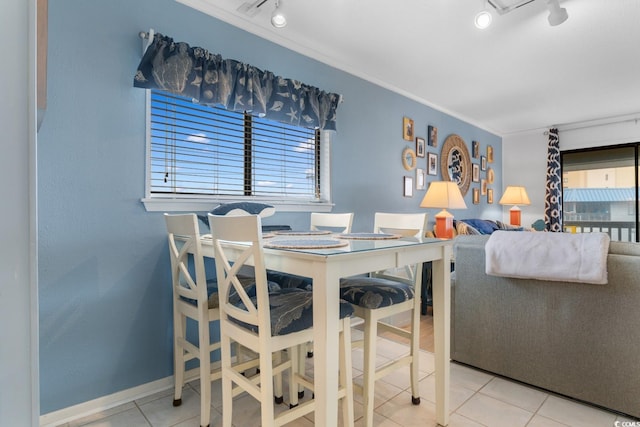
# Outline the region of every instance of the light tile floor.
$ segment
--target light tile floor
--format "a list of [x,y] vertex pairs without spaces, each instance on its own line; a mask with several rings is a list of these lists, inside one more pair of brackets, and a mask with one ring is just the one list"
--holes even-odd
[[[468,426],[513,427],[521,426],[538,427],[572,426],[581,427],[614,427],[616,421],[635,421],[616,414],[589,406],[475,370],[465,366],[451,363],[450,427]],[[168,390],[62,425],[66,427],[199,427],[199,383],[195,381],[184,387],[182,407],[172,407],[172,390]],[[375,425],[381,427],[435,426],[435,379],[433,374],[434,362],[432,353],[422,351],[420,361],[421,380],[420,385],[421,404],[417,406],[411,404],[408,368],[394,372],[376,383],[375,398]],[[245,394],[238,397],[234,405],[233,423],[237,427],[251,427],[259,425],[259,406],[253,398]],[[380,337],[378,345],[379,364],[407,351],[407,346]],[[212,412],[211,427],[219,427],[221,423],[221,388],[218,380],[212,387]],[[362,350],[356,348],[353,354],[355,382],[361,381]],[[361,426],[362,407],[360,396],[355,395],[355,407],[356,427]],[[293,427],[314,426],[312,415],[286,425]]]

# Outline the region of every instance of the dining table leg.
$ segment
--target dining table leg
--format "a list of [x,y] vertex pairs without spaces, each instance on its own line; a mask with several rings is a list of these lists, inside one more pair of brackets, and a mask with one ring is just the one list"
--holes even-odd
[[436,395],[436,422],[442,426],[447,426],[449,422],[449,398],[450,376],[450,319],[451,291],[450,282],[452,250],[450,244],[442,247],[443,254],[442,259],[433,261],[432,280],[434,333],[435,369]]
[[319,263],[313,266],[313,314],[314,346],[314,391],[316,408],[315,413],[315,426],[328,426],[337,425],[338,414],[339,354],[339,267],[331,263]]

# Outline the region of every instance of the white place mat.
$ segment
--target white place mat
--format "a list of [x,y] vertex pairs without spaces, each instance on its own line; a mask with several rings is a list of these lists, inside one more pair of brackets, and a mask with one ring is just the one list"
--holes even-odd
[[331,231],[327,230],[299,231],[283,230],[279,230],[281,231],[275,231],[274,233],[278,235],[301,236],[305,236],[326,235],[331,234]]
[[397,239],[403,236],[398,234],[376,233],[343,233],[336,236],[342,239],[350,239],[371,240],[376,240]]
[[264,247],[271,248],[294,249],[316,249],[333,248],[347,246],[349,242],[333,239],[298,239],[292,240],[277,239],[264,243]]

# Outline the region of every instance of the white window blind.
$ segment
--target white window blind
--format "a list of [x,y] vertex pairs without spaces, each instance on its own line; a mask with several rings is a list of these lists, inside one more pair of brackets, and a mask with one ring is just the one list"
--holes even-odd
[[247,198],[270,200],[291,200],[311,202],[321,201],[321,163],[320,131],[280,123],[255,117],[248,114],[193,103],[188,99],[158,91],[152,90],[150,104],[150,143],[148,163],[148,197],[207,197],[232,199]]

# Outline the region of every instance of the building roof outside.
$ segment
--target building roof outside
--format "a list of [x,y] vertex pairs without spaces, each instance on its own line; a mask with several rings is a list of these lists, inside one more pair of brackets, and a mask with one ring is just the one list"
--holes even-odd
[[563,188],[563,202],[623,202],[636,200],[635,188]]

